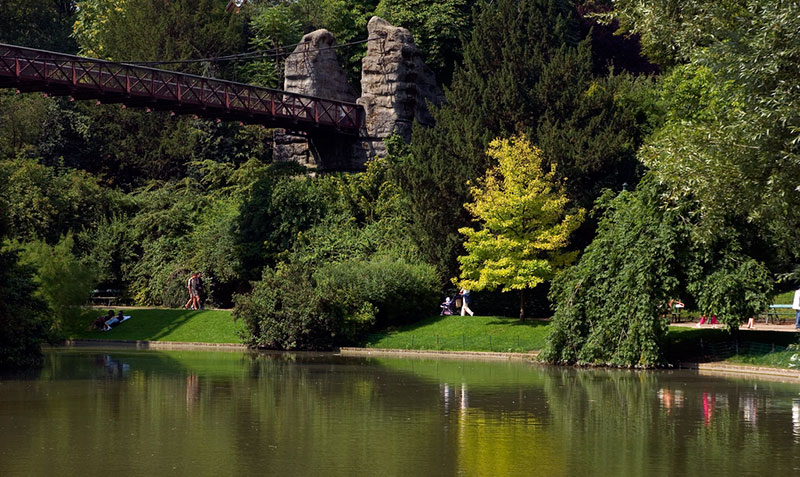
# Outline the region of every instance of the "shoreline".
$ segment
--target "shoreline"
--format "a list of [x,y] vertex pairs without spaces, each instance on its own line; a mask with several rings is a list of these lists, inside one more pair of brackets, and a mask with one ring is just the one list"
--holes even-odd
[[[348,357],[383,357],[433,359],[513,361],[537,362],[538,351],[523,353],[514,353],[474,351],[420,350],[343,347],[331,352],[314,352],[322,354],[329,354]],[[111,348],[145,350],[182,350],[205,351],[244,351],[281,353],[306,352],[298,351],[258,350],[241,343],[221,343],[127,340],[75,339],[68,339],[57,345],[43,345],[43,348]],[[678,362],[673,369],[695,371],[702,375],[719,375],[756,378],[796,383],[800,383],[800,370],[732,364],[721,362]]]
[[726,363],[722,362],[679,362],[674,369],[683,369],[696,371],[700,374],[736,376],[744,376],[788,382],[796,383],[800,383],[800,370],[759,366],[752,366]]
[[521,360],[534,361],[538,356],[540,351],[533,351],[526,353],[493,352],[481,351],[461,351],[439,350],[417,350],[351,347],[343,347],[338,349],[338,354],[342,356],[352,356],[373,357],[377,356],[434,358],[457,359],[505,360]]
[[250,349],[247,345],[239,343],[219,343],[197,342],[158,341],[140,340],[116,340],[94,339],[66,339],[56,345],[52,345],[42,344],[43,348],[49,348],[54,349],[63,347],[72,348],[100,348],[105,347],[131,349],[146,350],[150,349],[155,350],[217,350],[246,351]]

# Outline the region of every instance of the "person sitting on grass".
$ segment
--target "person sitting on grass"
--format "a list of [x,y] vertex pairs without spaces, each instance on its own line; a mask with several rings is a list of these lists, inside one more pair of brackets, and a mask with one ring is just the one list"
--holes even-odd
[[114,318],[114,310],[109,310],[107,315],[97,317],[88,328],[89,331],[96,330],[100,331],[104,329],[106,322]]
[[117,315],[105,322],[103,330],[105,331],[109,331],[114,327],[123,321],[123,314],[122,310],[119,310]]

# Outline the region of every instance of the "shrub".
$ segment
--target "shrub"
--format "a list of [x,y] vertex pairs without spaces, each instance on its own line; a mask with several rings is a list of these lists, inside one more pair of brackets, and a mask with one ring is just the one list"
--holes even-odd
[[333,346],[336,328],[331,322],[331,315],[324,313],[321,301],[314,291],[311,281],[311,276],[300,267],[282,266],[276,270],[266,269],[261,280],[255,283],[252,293],[245,295],[236,295],[234,315],[235,319],[244,321],[251,336],[245,338],[254,346],[278,349],[302,349],[306,350],[329,349]]
[[24,245],[23,254],[23,262],[35,268],[35,280],[39,286],[38,294],[50,307],[52,313],[54,329],[58,329],[65,320],[79,312],[80,307],[88,302],[92,289],[97,285],[97,273],[94,267],[81,261],[73,254],[74,240],[72,234],[68,233],[55,246],[51,246],[42,241],[34,241]]
[[47,325],[46,316],[47,304],[41,299],[35,296],[36,286],[33,277],[34,268],[20,265],[18,259],[18,251],[0,251],[0,330],[0,368],[27,368],[42,365],[42,356],[40,345],[47,335]]
[[415,321],[429,314],[437,308],[439,289],[438,278],[434,268],[429,265],[385,258],[372,260],[350,260],[326,265],[317,270],[314,275],[317,291],[325,301],[340,310],[346,322],[360,313],[365,303],[370,303],[376,309],[375,324],[384,327]]
[[311,273],[301,264],[282,264],[277,270],[267,269],[261,281],[255,283],[251,295],[237,295],[234,316],[244,321],[250,333],[250,344],[267,348],[320,350],[354,342],[375,325],[385,326],[414,320],[436,308],[438,297],[438,280],[433,267],[423,264],[408,263],[400,260],[379,259],[373,260],[350,260],[328,264]]

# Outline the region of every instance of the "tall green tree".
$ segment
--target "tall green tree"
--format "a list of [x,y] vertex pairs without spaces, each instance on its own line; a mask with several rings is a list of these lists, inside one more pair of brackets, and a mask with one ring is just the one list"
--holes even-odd
[[71,29],[76,10],[76,2],[72,0],[4,0],[0,5],[0,42],[22,46],[66,53],[74,53],[76,48],[74,40],[70,38]]
[[474,200],[465,206],[479,224],[478,230],[468,227],[458,229],[466,238],[464,245],[467,254],[458,258],[461,265],[460,286],[474,290],[501,288],[503,292],[520,290],[520,318],[525,319],[524,291],[553,278],[558,270],[574,259],[576,252],[564,252],[570,235],[581,223],[585,212],[582,208],[572,212],[568,211],[568,200],[556,181],[555,166],[547,166],[540,150],[530,144],[525,136],[491,141],[487,154],[498,162],[470,189]]
[[[46,318],[47,304],[36,295],[37,287],[33,277],[33,268],[20,264],[18,251],[9,249],[5,246],[8,230],[8,223],[6,215],[7,207],[4,197],[0,194],[0,327],[3,331],[0,335],[0,369],[17,368],[28,368],[41,365],[43,358],[40,345],[47,338],[49,326]],[[0,181],[5,184],[8,178],[0,169]]]
[[[734,211],[744,221],[759,224],[763,235],[776,247],[774,267],[790,263],[800,255],[800,192],[797,188],[797,178],[800,174],[800,97],[796,88],[800,81],[800,4],[778,0],[750,0],[679,2],[660,0],[647,9],[641,2],[615,1],[616,12],[624,21],[621,26],[642,34],[643,45],[658,59],[673,68],[661,85],[667,121],[642,151],[641,157],[660,179],[670,185],[670,195],[697,198],[706,233],[712,235],[727,215]],[[660,25],[649,37],[646,32],[654,25]]]
[[411,198],[421,248],[444,276],[453,276],[457,270],[456,257],[461,251],[457,229],[467,224],[470,218],[461,205],[468,199],[467,181],[480,177],[492,162],[484,153],[492,138],[525,133],[557,167],[559,178],[570,178],[565,193],[580,206],[589,207],[604,187],[619,188],[623,182],[636,183],[638,175],[635,151],[644,133],[640,98],[648,88],[646,80],[634,81],[625,74],[596,79],[593,75],[589,40],[581,37],[573,2],[558,0],[499,0],[485,5],[478,12],[470,40],[464,45],[464,64],[456,70],[452,86],[446,91],[447,103],[433,113],[437,123],[433,128],[415,127],[409,154],[397,156],[400,182]]
[[[73,32],[83,55],[119,61],[163,61],[222,56],[243,51],[245,44],[244,17],[226,12],[224,3],[211,0],[177,0],[166,2],[155,0],[83,0],[78,2],[78,10]],[[200,62],[170,65],[168,69],[200,74],[208,73],[216,76],[228,66],[222,63]]]
[[4,330],[0,335],[0,369],[15,368],[27,368],[40,366],[43,360],[40,344],[48,337],[47,306],[43,300],[36,296],[37,287],[33,279],[33,268],[20,264],[17,252],[0,248],[0,326]]
[[449,84],[452,77],[453,69],[462,57],[462,46],[461,37],[467,35],[472,27],[472,7],[480,2],[473,0],[438,0],[434,1],[418,0],[381,0],[374,13],[395,25],[407,28],[413,34],[416,46],[423,52],[424,62],[435,71],[438,83]]
[[729,331],[737,329],[741,321],[767,308],[773,280],[765,267],[746,253],[742,246],[748,238],[732,223],[728,223],[723,233],[713,240],[705,241],[696,236],[697,203],[690,200],[664,201],[665,188],[653,175],[647,175],[635,192],[607,193],[598,202],[600,218],[597,236],[585,250],[579,262],[554,279],[550,296],[556,307],[543,359],[553,363],[650,367],[663,364],[669,313],[667,304],[670,299],[679,298],[709,314],[716,314]]

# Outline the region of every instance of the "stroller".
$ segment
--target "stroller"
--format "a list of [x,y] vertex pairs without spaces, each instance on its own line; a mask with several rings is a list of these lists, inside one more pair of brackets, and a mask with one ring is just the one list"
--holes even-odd
[[445,300],[440,306],[441,309],[440,316],[445,316],[456,315],[458,312],[456,301],[457,297],[456,296],[452,297],[447,296]]

